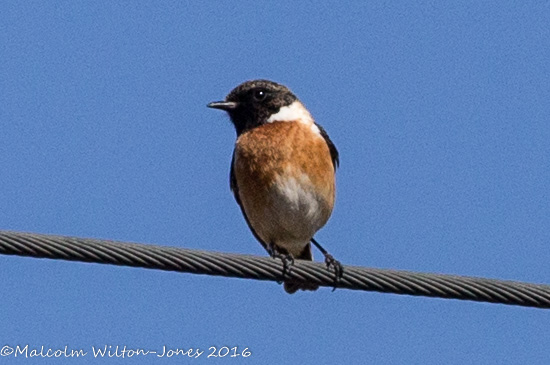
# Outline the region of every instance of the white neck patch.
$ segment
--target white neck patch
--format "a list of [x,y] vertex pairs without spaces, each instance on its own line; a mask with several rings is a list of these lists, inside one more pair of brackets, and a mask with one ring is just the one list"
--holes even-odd
[[290,104],[292,105],[281,107],[277,113],[270,116],[267,120],[268,123],[277,122],[299,122],[307,125],[311,127],[312,131],[320,135],[320,129],[316,126],[312,117],[308,110],[306,109],[302,103],[297,100]]

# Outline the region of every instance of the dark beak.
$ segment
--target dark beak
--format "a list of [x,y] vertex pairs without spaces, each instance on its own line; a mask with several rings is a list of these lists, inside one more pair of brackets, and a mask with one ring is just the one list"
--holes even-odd
[[220,109],[228,112],[237,108],[238,104],[239,103],[234,102],[224,101],[220,101],[216,102],[212,102],[207,105],[207,107],[211,108]]

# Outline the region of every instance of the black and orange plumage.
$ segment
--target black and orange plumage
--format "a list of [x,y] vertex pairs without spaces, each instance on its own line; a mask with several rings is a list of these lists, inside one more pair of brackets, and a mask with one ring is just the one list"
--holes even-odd
[[[230,185],[249,227],[256,238],[270,254],[288,260],[298,259],[312,260],[311,243],[314,235],[328,220],[332,212],[335,196],[335,171],[339,162],[338,151],[323,128],[317,124],[297,97],[285,86],[266,80],[256,80],[243,83],[230,92],[225,101],[209,103],[209,107],[221,109],[227,111],[237,131],[237,138],[231,166]],[[301,290],[315,290],[318,286],[285,280],[285,290],[290,293]],[[322,249],[325,256],[336,269],[341,269],[341,265]]]

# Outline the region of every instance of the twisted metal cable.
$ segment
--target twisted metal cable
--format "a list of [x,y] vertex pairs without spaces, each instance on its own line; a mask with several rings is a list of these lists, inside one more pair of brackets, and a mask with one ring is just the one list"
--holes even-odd
[[[276,281],[281,281],[282,267],[281,261],[267,257],[222,253],[171,247],[118,242],[114,241],[5,231],[0,231],[0,254],[90,262],[210,275]],[[550,286],[546,285],[470,277],[367,268],[345,265],[343,277],[335,284],[333,271],[328,271],[325,264],[296,260],[286,278],[298,281],[306,281],[322,286],[420,296],[447,298],[542,308],[550,308]]]

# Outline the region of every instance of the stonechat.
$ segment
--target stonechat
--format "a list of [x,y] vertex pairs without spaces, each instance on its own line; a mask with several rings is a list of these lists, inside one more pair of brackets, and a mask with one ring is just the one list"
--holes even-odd
[[230,187],[252,233],[272,257],[282,258],[284,264],[283,278],[285,291],[292,294],[299,290],[317,290],[317,285],[284,279],[284,274],[295,259],[312,260],[311,242],[324,254],[328,269],[333,266],[337,280],[342,274],[342,265],[319,245],[313,236],[329,220],[335,200],[335,171],[339,163],[338,151],[326,132],[314,119],[297,97],[286,86],[267,80],[255,80],[242,83],[230,92],[223,101],[209,103],[208,107],[227,111],[236,131],[237,137],[231,165],[230,178]]

